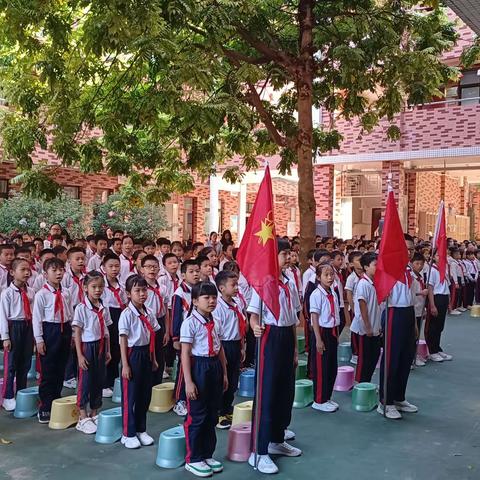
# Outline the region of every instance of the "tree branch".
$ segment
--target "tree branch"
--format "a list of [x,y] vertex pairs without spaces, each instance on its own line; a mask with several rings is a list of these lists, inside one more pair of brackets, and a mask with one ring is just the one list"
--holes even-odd
[[229,59],[247,63],[254,65],[258,65],[270,63],[272,61],[265,56],[259,57],[257,58],[249,56],[239,52],[222,47],[223,52]]

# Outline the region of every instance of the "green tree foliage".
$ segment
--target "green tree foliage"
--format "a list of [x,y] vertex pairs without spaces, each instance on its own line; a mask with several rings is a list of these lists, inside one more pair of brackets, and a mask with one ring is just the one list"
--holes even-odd
[[93,212],[92,228],[95,233],[104,233],[107,227],[117,230],[121,230],[127,232],[137,239],[149,240],[153,240],[157,238],[160,231],[166,227],[165,217],[163,207],[146,202],[137,203],[129,201],[125,202],[124,198],[119,194],[114,194],[109,197],[106,203],[95,205]]
[[[226,159],[236,155],[247,169],[258,167],[257,157],[279,152],[281,157],[280,169],[285,172],[297,164],[299,176],[300,227],[305,250],[313,243],[315,212],[313,188],[312,158],[339,145],[342,136],[335,130],[335,118],[359,119],[365,131],[371,131],[382,116],[393,122],[396,114],[407,104],[421,103],[441,94],[438,88],[458,73],[438,60],[441,53],[451,48],[457,36],[443,11],[431,2],[432,10],[419,9],[417,0],[149,0],[135,1],[113,0],[0,1],[0,81],[12,108],[0,124],[5,156],[16,160],[20,169],[30,169],[33,143],[48,144],[65,165],[79,165],[84,172],[105,170],[114,175],[137,175],[136,184],[145,191],[149,201],[164,202],[171,191],[186,192],[194,187],[192,173],[204,178]],[[332,118],[327,127],[313,128],[312,106],[322,107],[325,118]],[[224,174],[232,181],[240,176],[240,165],[232,165]],[[398,138],[398,128],[387,129],[392,138]]]
[[47,201],[40,199],[18,194],[0,203],[0,232],[10,234],[17,232],[30,234],[43,237],[47,235],[50,226],[54,223],[58,223],[64,228],[66,228],[72,238],[77,237],[82,237],[85,233],[86,227],[85,222],[87,218],[87,213],[85,209],[78,200],[65,196],[59,197],[51,201]]

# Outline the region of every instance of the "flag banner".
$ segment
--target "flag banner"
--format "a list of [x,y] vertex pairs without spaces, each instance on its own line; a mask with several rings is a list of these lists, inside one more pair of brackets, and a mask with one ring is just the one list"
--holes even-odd
[[439,271],[440,277],[440,281],[442,282],[446,279],[447,263],[447,245],[446,222],[445,209],[444,202],[443,199],[440,203],[439,208],[435,230],[433,240],[433,248],[436,252],[439,258],[437,265]]

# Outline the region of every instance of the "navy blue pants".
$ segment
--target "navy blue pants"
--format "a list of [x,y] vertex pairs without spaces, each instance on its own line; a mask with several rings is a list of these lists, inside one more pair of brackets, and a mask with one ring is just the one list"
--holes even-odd
[[88,362],[88,369],[84,370],[79,367],[78,371],[77,400],[77,405],[81,410],[86,409],[89,404],[91,410],[99,409],[102,405],[102,391],[105,380],[106,369],[105,360],[105,343],[109,341],[108,337],[105,337],[104,345],[104,349],[101,355],[99,353],[100,345],[100,341],[86,342],[82,343],[82,352]]
[[240,373],[241,353],[241,340],[236,341],[222,341],[222,344],[225,354],[227,365],[228,389],[223,393],[222,402],[220,410],[220,415],[223,416],[233,414],[233,404],[235,393],[238,388],[239,377]]
[[182,365],[181,362],[181,355],[180,351],[176,351],[177,359],[177,366],[175,382],[175,398],[176,402],[181,401],[186,401],[185,387],[185,383]]
[[[284,442],[284,432],[290,423],[295,390],[295,373],[294,362],[295,342],[294,327],[279,327],[271,325],[265,325],[265,331],[260,340],[260,357],[257,361],[260,389],[255,398],[260,402],[259,408],[260,416],[259,420],[258,441],[257,438],[255,414],[252,415],[252,452],[257,444],[257,453],[261,455],[267,455],[269,442],[280,443]],[[254,414],[256,409],[255,399],[253,409]]]
[[433,316],[428,310],[425,326],[425,338],[428,348],[429,354],[434,354],[443,351],[440,345],[441,337],[445,324],[445,320],[448,308],[449,299],[448,295],[438,295],[434,295],[434,302],[438,312],[438,316]]
[[202,461],[213,457],[216,445],[216,434],[215,430],[222,396],[223,384],[223,371],[219,357],[191,357],[191,371],[192,379],[197,388],[197,400],[187,400],[188,414],[184,423],[186,446],[186,463],[192,463]]
[[358,349],[359,337],[357,333],[353,332],[351,332],[351,345],[352,355],[357,355],[358,357]]
[[113,389],[115,379],[119,377],[119,365],[121,357],[119,342],[118,323],[122,309],[118,308],[109,307],[109,312],[113,323],[108,327],[110,339],[110,346],[111,360],[106,367],[106,372],[104,388],[108,388]]
[[16,378],[16,391],[21,390],[27,387],[27,376],[31,365],[33,350],[33,332],[31,323],[21,320],[18,321],[9,321],[9,335],[11,344],[11,348],[10,352],[4,351],[4,374],[3,397],[7,399],[11,399],[15,397],[14,382]]
[[165,316],[164,316],[157,319],[160,326],[160,328],[155,334],[155,354],[156,360],[158,364],[158,369],[152,373],[152,384],[155,385],[161,384],[163,381],[163,374],[165,367],[165,353],[166,347],[163,346],[163,341],[165,334]]
[[70,351],[72,332],[70,323],[64,323],[62,333],[61,324],[57,323],[43,322],[43,338],[45,343],[46,351],[45,355],[40,355],[41,375],[39,384],[40,412],[50,412],[53,400],[61,397],[61,394],[67,361]]
[[311,365],[312,369],[312,375],[314,386],[314,401],[317,403],[324,403],[331,399],[337,374],[338,364],[337,354],[338,344],[338,336],[336,328],[328,328],[320,327],[320,335],[325,347],[323,353],[318,352],[316,348],[317,344],[315,335],[313,329],[310,342],[310,354],[312,357]]
[[344,308],[345,307],[341,307],[339,308],[340,324],[338,328],[338,335],[340,336],[346,324],[346,320]]
[[376,336],[358,335],[358,360],[355,375],[355,381],[359,382],[370,382],[376,367],[380,355],[382,340],[380,336]]
[[474,298],[475,294],[475,281],[471,279],[466,281],[465,290],[465,296],[464,294],[465,299],[464,304],[465,308],[473,305]]
[[67,362],[65,376],[65,380],[69,380],[77,377],[78,371],[78,365],[77,360],[76,349],[75,344],[73,338],[72,339],[71,346],[69,356]]
[[149,345],[144,346],[134,347],[128,348],[128,360],[132,375],[132,379],[128,380],[122,377],[122,405],[123,427],[123,435],[129,437],[133,437],[138,433],[146,432],[146,417],[151,398],[152,382],[152,363],[150,358]]
[[[415,327],[416,320],[413,306],[408,307],[389,307],[388,312],[388,318],[387,353],[388,357],[387,366],[387,392],[386,405],[393,405],[395,401],[401,402],[405,400],[405,394],[411,365],[414,359],[416,350]],[[380,400],[383,404],[384,392],[383,393],[384,382],[385,347],[382,357],[380,375]]]

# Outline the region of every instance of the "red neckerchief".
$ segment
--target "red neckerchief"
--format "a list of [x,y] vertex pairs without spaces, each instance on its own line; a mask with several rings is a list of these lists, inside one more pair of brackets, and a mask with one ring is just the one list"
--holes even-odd
[[[182,303],[183,308],[185,312],[189,312],[190,308],[190,306],[184,297],[181,297]],[[183,283],[180,285],[185,293],[190,293],[190,291],[191,291],[189,287]]]
[[126,255],[122,253],[123,258],[129,262],[129,271],[130,273],[134,271],[134,262],[132,258],[130,257],[126,257]]
[[285,283],[281,280],[279,280],[279,287],[284,291],[288,301],[288,307],[291,308],[291,296],[290,291],[288,286],[288,282],[286,283]]
[[55,290],[51,290],[49,285],[45,283],[44,288],[51,292],[55,297],[54,310],[54,314],[55,316],[58,312],[60,315],[60,319],[61,331],[63,334],[64,318],[64,306],[61,288],[59,288]]
[[149,346],[149,350],[152,360],[155,348],[155,332],[147,316],[143,314],[140,314],[139,317],[143,324],[147,329],[150,335]]
[[327,290],[329,291],[325,290],[327,293],[327,298],[329,302],[330,310],[330,317],[333,321],[333,329],[332,331],[334,336],[337,337],[336,327],[335,322],[336,324],[336,313],[334,296],[331,290],[332,289]]
[[234,311],[237,316],[239,332],[242,339],[245,337],[246,331],[246,324],[245,319],[243,315],[238,307],[235,303],[233,299],[233,304],[232,304],[225,302],[230,310]]
[[152,291],[157,297],[159,302],[159,307],[157,313],[157,317],[160,317],[161,312],[163,312],[164,303],[160,291],[160,289],[157,282],[156,286],[154,286],[148,285],[148,290]]
[[[99,356],[103,355],[102,354],[104,349],[105,325],[103,313],[103,309],[100,309],[96,307],[92,304],[93,310],[96,314],[99,321],[100,329],[100,337]],[[84,301],[85,305],[87,304]]]
[[[207,330],[208,348],[209,351],[208,354],[210,357],[215,356],[214,344],[213,337],[213,331],[215,326],[215,322],[211,319],[207,320],[202,315],[198,313],[200,315],[201,315],[205,322],[203,324]],[[198,320],[202,323],[200,319],[195,315],[194,315],[197,320]]]
[[169,274],[173,283],[173,291],[174,293],[177,289],[179,284],[179,280],[177,275],[175,273],[175,278],[173,275]]
[[31,307],[30,300],[28,297],[27,291],[27,287],[26,286],[23,288],[19,288],[17,287],[19,292],[21,296],[24,313],[26,321],[29,323],[32,321],[32,312]]
[[77,285],[78,289],[78,299],[79,303],[82,303],[84,301],[85,295],[84,297],[83,286],[83,278],[78,278],[72,271],[72,278],[74,282]]
[[426,289],[425,288],[425,284],[421,274],[420,273],[414,272],[417,280],[420,284],[422,290]]
[[121,288],[119,286],[116,288],[110,285],[107,279],[107,288],[111,291],[119,305],[119,309],[120,307],[123,311],[124,310],[126,306],[123,302],[120,295]]
[[295,266],[293,266],[291,267],[294,278],[295,284],[298,291],[299,289],[299,281],[298,274],[297,270]]

